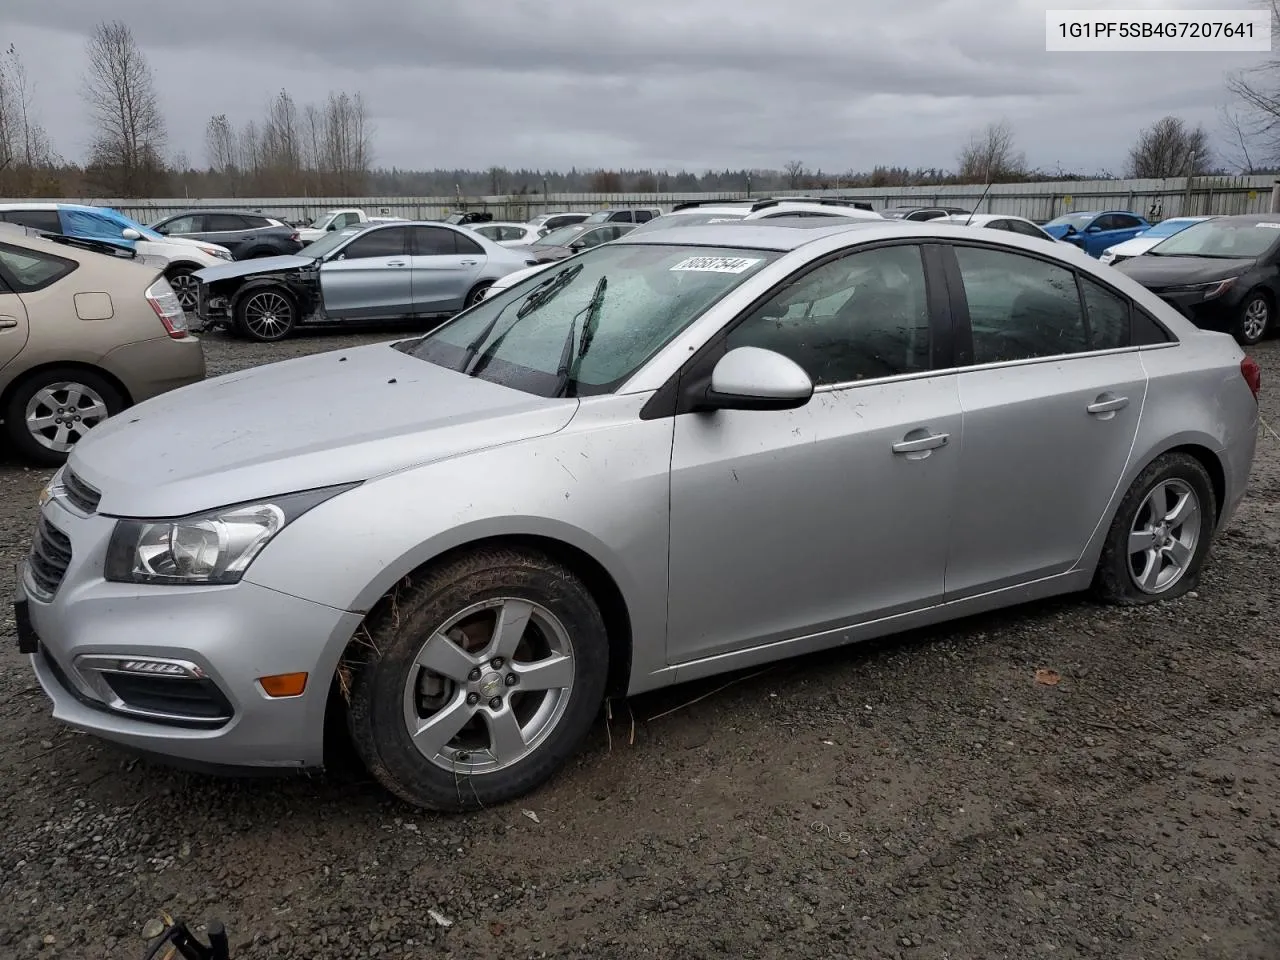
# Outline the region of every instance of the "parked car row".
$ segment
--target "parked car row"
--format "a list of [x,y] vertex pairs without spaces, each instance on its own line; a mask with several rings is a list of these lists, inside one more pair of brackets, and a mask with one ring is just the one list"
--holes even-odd
[[[131,748],[207,767],[318,768],[343,729],[373,778],[399,798],[427,809],[484,809],[534,791],[567,764],[612,699],[1024,602],[1084,590],[1125,607],[1175,598],[1195,589],[1215,536],[1230,523],[1245,494],[1258,437],[1260,368],[1229,336],[1200,330],[1170,303],[1253,289],[1280,239],[1280,217],[1198,223],[1118,268],[995,221],[800,215],[778,216],[678,225],[584,222],[581,230],[634,228],[552,264],[536,264],[462,227],[437,223],[365,224],[329,234],[263,277],[247,262],[203,270],[200,301],[234,316],[267,289],[300,319],[362,307],[383,315],[446,312],[475,297],[474,307],[426,334],[268,365],[181,389],[92,428],[46,488],[14,607],[18,643],[60,721]],[[1159,294],[1125,275],[1170,246],[1207,271]],[[535,270],[483,300],[479,285],[514,265]],[[137,288],[159,274],[99,258]],[[374,272],[387,277],[376,289],[356,290]],[[463,259],[479,272],[455,283]]]

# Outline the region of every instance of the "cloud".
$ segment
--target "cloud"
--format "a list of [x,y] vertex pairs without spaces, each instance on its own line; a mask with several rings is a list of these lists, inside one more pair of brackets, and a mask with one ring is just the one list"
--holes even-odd
[[[149,57],[169,122],[171,148],[202,159],[204,124],[212,113],[227,113],[236,123],[257,117],[277,90],[287,88],[299,102],[322,99],[330,89],[361,90],[374,114],[376,162],[401,167],[707,167],[780,166],[791,158],[835,172],[884,164],[949,167],[970,130],[1007,117],[1032,165],[1119,169],[1136,130],[1170,112],[1211,127],[1226,96],[1223,73],[1258,61],[1232,54],[1049,54],[1044,51],[1044,10],[1057,3],[1010,0],[914,0],[897,4],[859,0],[793,0],[786,4],[745,4],[738,0],[485,0],[308,0],[222,0],[212,5],[152,0],[99,0],[93,16],[128,22]],[[37,81],[41,118],[65,156],[80,157],[90,137],[76,92],[85,36],[92,27],[82,0],[10,0],[7,30]],[[1183,8],[1239,7],[1239,0],[1190,0]]]

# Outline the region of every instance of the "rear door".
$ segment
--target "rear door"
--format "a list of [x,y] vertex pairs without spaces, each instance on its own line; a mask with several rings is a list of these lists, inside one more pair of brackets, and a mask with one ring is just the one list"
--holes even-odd
[[253,229],[243,216],[235,214],[211,213],[205,215],[204,231],[200,239],[226,247],[235,255],[253,239]]
[[957,380],[964,427],[946,583],[948,601],[1067,572],[1075,564],[1108,508],[1130,456],[1146,394],[1147,376],[1133,343],[1131,305],[1121,294],[1052,260],[992,246],[953,242],[945,252],[962,368]]
[[477,283],[488,259],[483,246],[459,231],[439,226],[414,226],[409,229],[411,250],[413,313],[417,315],[432,315],[455,312],[463,308],[468,294]]
[[412,279],[407,248],[409,231],[407,227],[369,228],[358,234],[323,264],[320,270],[322,294],[326,313],[333,318],[358,319],[398,318],[412,313]]

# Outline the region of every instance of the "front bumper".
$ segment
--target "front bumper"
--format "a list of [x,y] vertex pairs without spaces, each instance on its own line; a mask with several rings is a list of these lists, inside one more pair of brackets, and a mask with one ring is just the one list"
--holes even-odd
[[[100,575],[113,520],[99,516],[83,516],[56,498],[44,506],[43,518],[71,541],[71,560],[52,598],[45,599],[25,562],[20,569],[18,590],[40,648],[31,658],[36,677],[52,702],[54,718],[106,739],[152,754],[212,767],[292,768],[318,766],[323,762],[324,718],[335,661],[331,651],[341,651],[362,617],[246,582],[230,586],[146,586],[106,582]],[[130,657],[183,663],[215,689],[225,705],[224,717],[209,715],[198,722],[141,715],[139,704],[149,709],[158,701],[135,699],[137,689],[149,684],[151,692],[169,680],[131,680],[118,698],[95,670],[101,663]],[[258,682],[258,677],[307,671],[307,686],[299,697],[269,698]]]
[[1183,293],[1153,290],[1163,301],[1176,309],[1200,329],[1230,333],[1242,304],[1240,296],[1233,290],[1228,290],[1225,294],[1206,300],[1200,292]]

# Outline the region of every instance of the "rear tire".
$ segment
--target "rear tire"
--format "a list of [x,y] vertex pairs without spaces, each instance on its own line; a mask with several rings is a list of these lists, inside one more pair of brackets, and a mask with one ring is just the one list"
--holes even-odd
[[1117,605],[1140,605],[1179,597],[1197,586],[1215,532],[1218,510],[1211,480],[1204,466],[1189,454],[1171,453],[1157,458],[1137,477],[1122,500],[1109,531],[1095,575],[1094,590],[1099,599]]
[[464,310],[472,307],[481,301],[486,290],[492,285],[492,281],[487,281],[479,284],[469,292],[464,303]]
[[235,321],[237,331],[245,337],[258,342],[279,342],[292,334],[298,322],[298,307],[292,295],[283,287],[274,285],[253,288],[241,296],[235,304]]
[[95,425],[127,408],[128,403],[117,387],[105,377],[92,371],[71,367],[56,367],[42,371],[19,384],[10,396],[4,410],[5,427],[14,448],[27,460],[44,465],[55,466],[64,463],[73,445]]
[[348,703],[348,718],[354,747],[370,773],[389,791],[415,806],[442,811],[463,811],[505,802],[528,793],[552,777],[577,749],[591,727],[603,701],[609,658],[606,627],[591,593],[572,571],[535,551],[495,547],[469,553],[401,582],[389,603],[370,619],[368,643],[354,645]]

